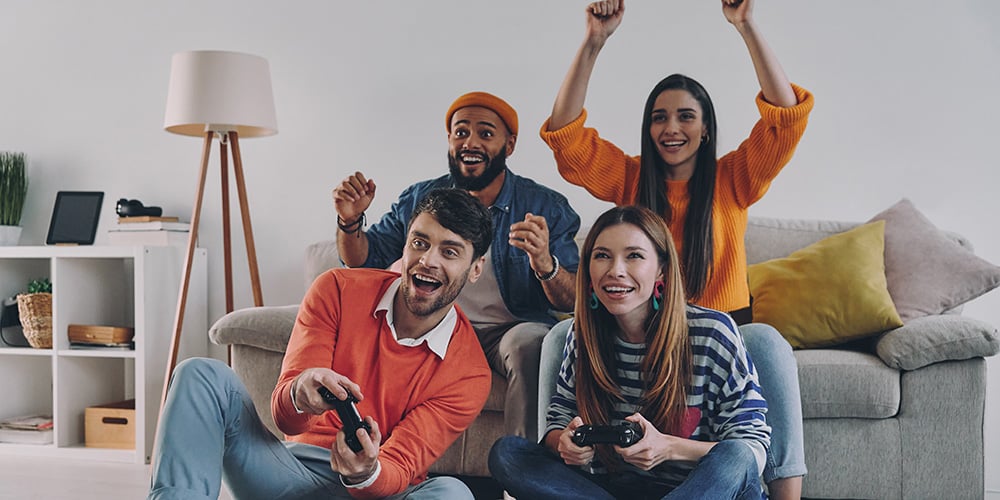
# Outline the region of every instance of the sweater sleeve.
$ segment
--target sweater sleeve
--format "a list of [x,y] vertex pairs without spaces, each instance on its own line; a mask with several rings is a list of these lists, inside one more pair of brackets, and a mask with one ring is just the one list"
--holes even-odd
[[561,176],[568,182],[584,188],[598,199],[621,205],[632,204],[636,200],[640,162],[638,157],[629,156],[614,144],[600,137],[595,129],[583,127],[588,114],[585,109],[578,118],[564,127],[554,131],[548,130],[549,120],[541,126],[540,135],[553,152]]
[[808,117],[814,105],[813,95],[804,88],[791,84],[798,100],[798,104],[786,108],[772,105],[764,100],[762,92],[757,94],[756,103],[761,117],[753,128],[748,138],[743,141],[736,150],[725,155],[718,160],[719,182],[730,183],[723,188],[732,189],[735,200],[741,208],[747,208],[764,196],[774,178],[791,159],[807,125]]
[[291,385],[295,378],[305,369],[315,367],[331,367],[340,319],[340,289],[334,272],[327,272],[317,278],[304,297],[287,346],[279,378],[271,398],[271,410],[276,424],[281,431],[287,435],[297,435],[312,429],[315,421],[322,416],[307,413],[298,414],[291,402]]
[[571,420],[579,414],[575,392],[575,382],[576,344],[573,325],[571,325],[563,351],[563,359],[556,382],[556,389],[549,403],[546,416],[546,428],[544,432],[539,438],[544,440],[545,435],[552,431],[560,431],[568,426]]
[[748,445],[755,454],[759,471],[763,470],[767,448],[769,448],[771,427],[766,423],[765,416],[767,405],[758,382],[757,375],[741,337],[731,319],[727,318],[725,322],[716,322],[716,330],[706,346],[711,354],[707,357],[714,360],[711,370],[715,372],[715,377],[723,382],[716,393],[713,406],[716,410],[709,415],[709,423],[713,432],[720,440],[737,439]]

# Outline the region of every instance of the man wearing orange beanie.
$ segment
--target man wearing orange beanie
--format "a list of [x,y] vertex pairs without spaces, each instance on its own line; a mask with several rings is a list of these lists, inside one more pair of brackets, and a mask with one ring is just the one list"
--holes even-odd
[[[337,241],[341,259],[347,266],[385,268],[400,258],[404,245],[420,245],[419,241],[406,241],[404,230],[416,204],[430,189],[453,186],[467,191],[489,208],[494,223],[494,243],[487,255],[482,279],[464,289],[456,301],[471,321],[492,368],[508,379],[505,405],[505,432],[537,441],[537,398],[539,357],[542,340],[555,321],[549,311],[572,311],[575,298],[575,275],[579,259],[575,238],[581,221],[562,194],[512,172],[505,162],[514,150],[518,129],[517,113],[506,101],[486,92],[471,92],[456,99],[445,113],[450,174],[407,187],[379,222],[364,230],[365,214],[374,197],[377,184],[359,171],[349,176],[332,191],[338,218]],[[448,285],[428,280],[428,287]]]

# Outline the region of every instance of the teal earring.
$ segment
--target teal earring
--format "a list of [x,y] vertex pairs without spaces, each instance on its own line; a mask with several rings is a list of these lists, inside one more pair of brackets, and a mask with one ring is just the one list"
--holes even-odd
[[661,280],[657,280],[655,283],[654,290],[653,294],[651,298],[652,304],[654,311],[658,311],[662,302],[662,294],[664,287],[664,282]]
[[591,284],[590,290],[591,288],[591,294],[589,302],[589,307],[594,310],[598,309],[599,305],[598,296],[597,298],[596,291],[593,290],[593,286]]

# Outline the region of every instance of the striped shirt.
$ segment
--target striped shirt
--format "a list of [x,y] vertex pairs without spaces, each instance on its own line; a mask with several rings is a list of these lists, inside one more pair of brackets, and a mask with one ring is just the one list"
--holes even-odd
[[[727,314],[689,304],[687,308],[688,328],[693,357],[693,375],[687,395],[688,413],[700,414],[697,425],[688,437],[694,440],[715,442],[727,439],[738,439],[751,448],[757,460],[758,471],[762,472],[767,448],[770,443],[770,429],[765,420],[767,406],[760,389],[754,367],[736,325]],[[631,344],[616,337],[615,348],[615,379],[625,400],[614,405],[611,424],[618,424],[627,416],[640,411],[639,404],[644,387],[640,367],[646,351],[646,344]],[[575,389],[575,368],[578,344],[572,327],[567,337],[556,389],[548,406],[546,432],[565,429],[578,412]],[[621,461],[620,468],[642,476],[653,476],[658,481],[674,487],[680,484],[696,464],[692,462],[667,461],[647,472]],[[593,474],[606,474],[607,468],[597,460],[582,468]],[[602,422],[584,422],[596,425]]]

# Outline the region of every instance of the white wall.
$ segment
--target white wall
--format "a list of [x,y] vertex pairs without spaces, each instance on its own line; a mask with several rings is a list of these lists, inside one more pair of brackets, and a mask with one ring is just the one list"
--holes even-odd
[[[114,223],[113,203],[119,197],[139,198],[188,219],[195,189],[201,141],[163,132],[162,120],[171,53],[193,49],[235,50],[262,55],[270,60],[280,132],[277,136],[241,142],[266,305],[298,302],[304,289],[300,253],[309,242],[334,237],[331,187],[356,169],[377,181],[380,191],[369,214],[381,214],[405,185],[445,172],[444,110],[457,95],[472,90],[487,90],[505,97],[520,113],[521,135],[511,168],[565,192],[586,222],[608,207],[562,180],[537,133],[583,32],[583,1],[510,0],[502,2],[416,1],[178,2],[5,0],[0,7],[0,148],[29,154],[31,183],[22,244],[42,244],[56,190],[102,190],[107,193],[101,233]],[[984,0],[895,2],[771,0],[757,4],[756,16],[792,79],[816,93],[816,108],[796,156],[752,215],[865,220],[905,195],[939,226],[968,235],[983,258],[1000,264],[1000,234],[993,219],[998,215],[996,141],[1000,111],[1000,4]],[[664,75],[680,71],[700,80],[712,94],[720,120],[720,149],[733,148],[754,123],[756,81],[742,41],[722,17],[718,3],[703,0],[651,1],[630,1],[624,23],[599,60],[588,101],[592,124],[628,151],[637,151],[641,108],[647,92]],[[210,250],[211,320],[223,314],[218,172],[210,173],[200,242]],[[1000,492],[1000,357],[990,360],[986,437],[987,488]],[[966,314],[1000,325],[1000,294],[996,291],[967,305]],[[245,259],[236,245],[237,307],[251,305]]]

